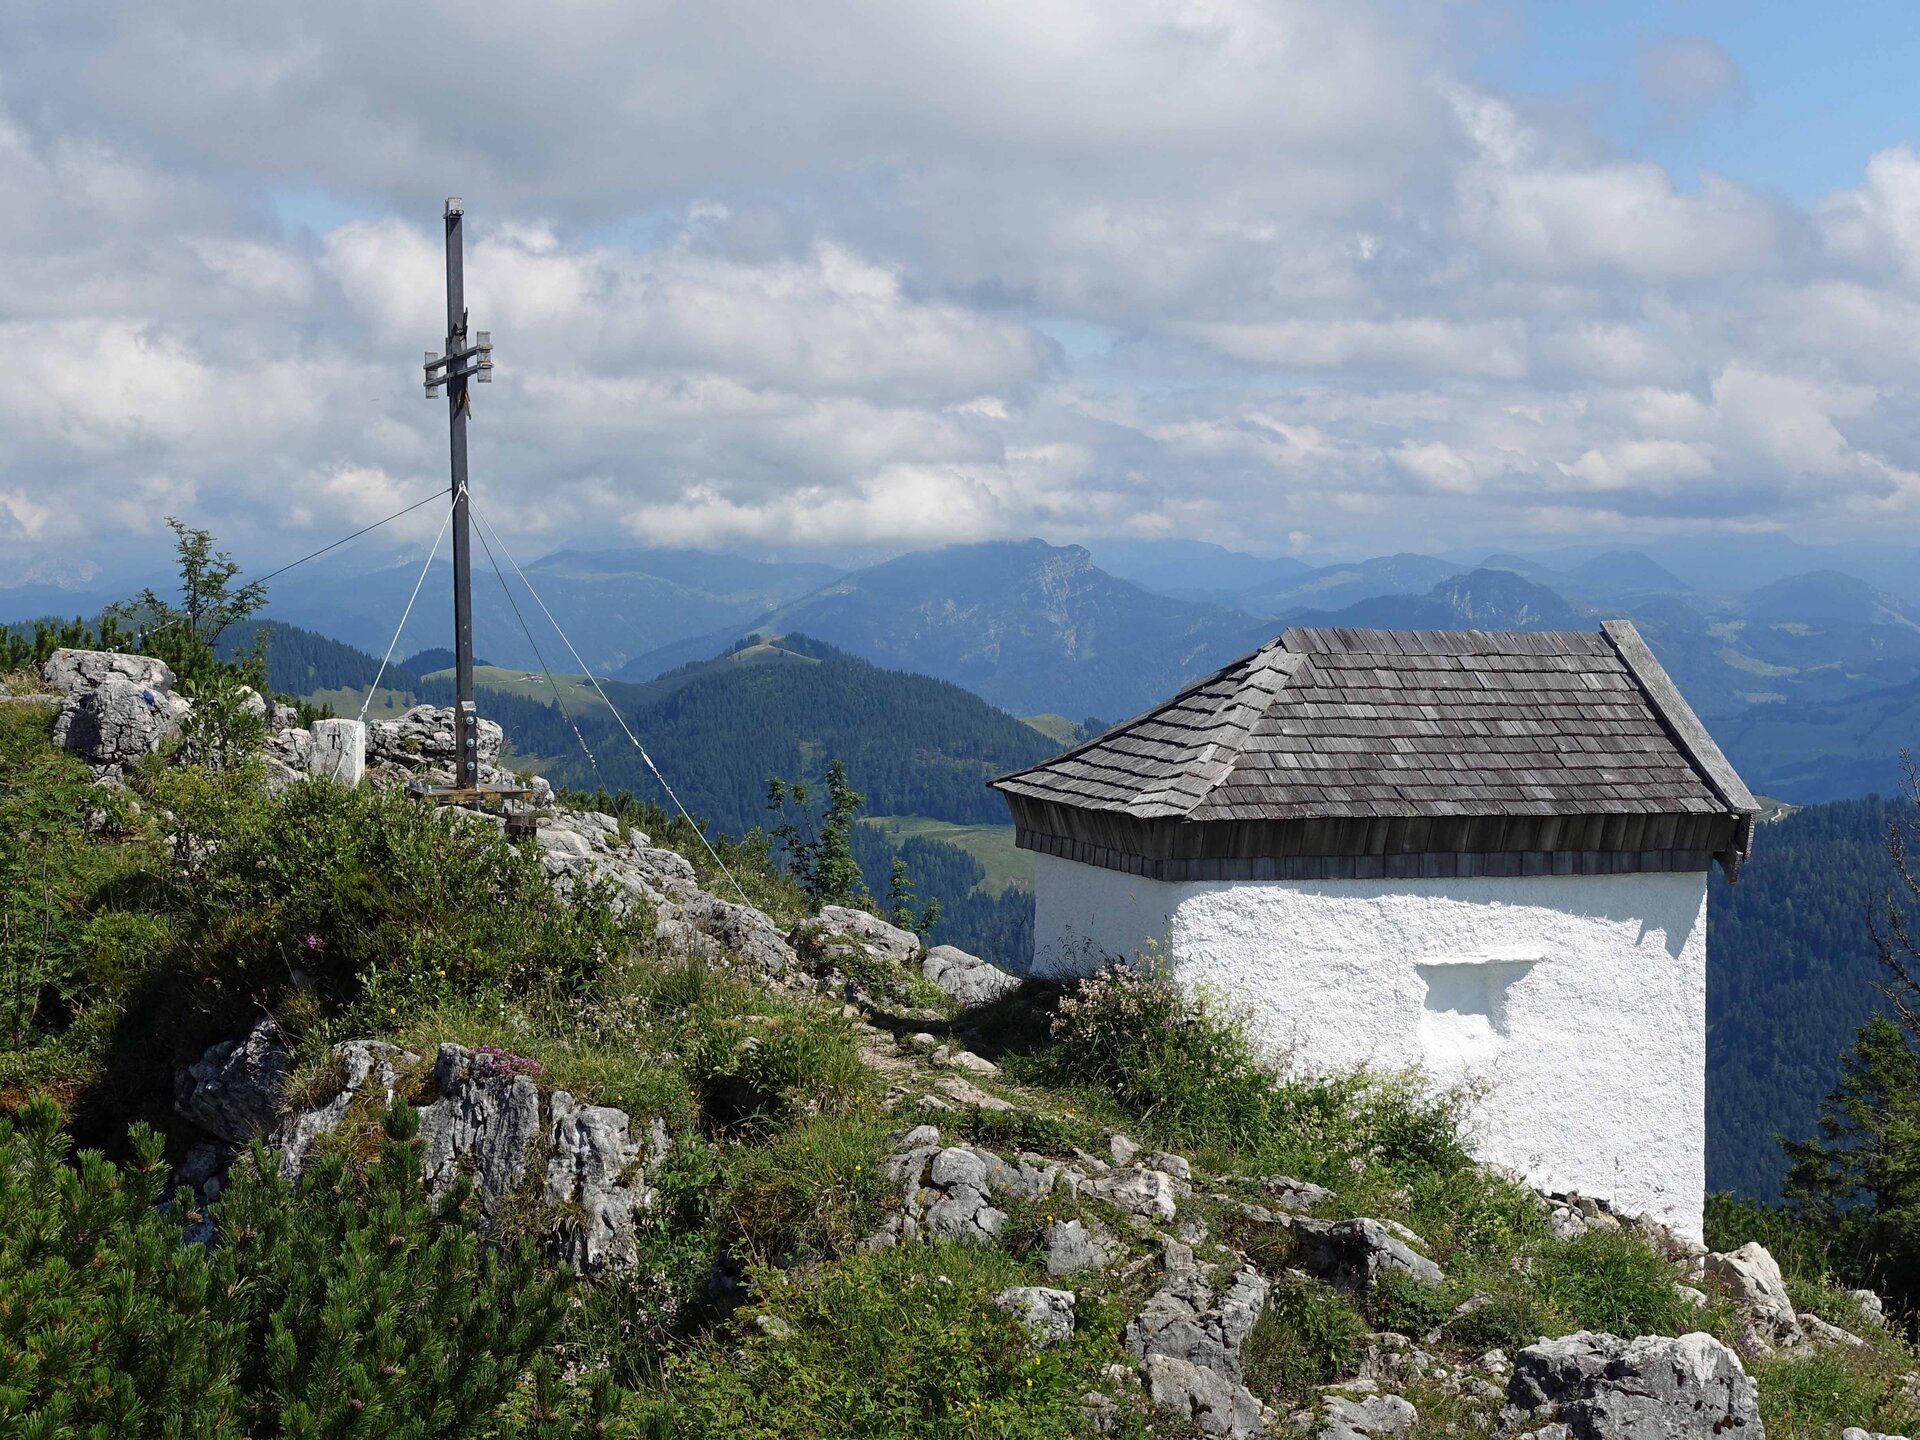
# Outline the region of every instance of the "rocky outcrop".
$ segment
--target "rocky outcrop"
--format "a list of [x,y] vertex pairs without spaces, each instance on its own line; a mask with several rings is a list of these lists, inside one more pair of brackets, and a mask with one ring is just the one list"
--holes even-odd
[[1790,1342],[1801,1337],[1802,1329],[1778,1265],[1768,1250],[1757,1242],[1749,1242],[1733,1252],[1708,1254],[1705,1260],[1705,1275],[1721,1287],[1762,1339]]
[[918,935],[861,910],[839,905],[828,905],[797,927],[790,939],[797,946],[810,943],[817,948],[820,958],[828,962],[857,944],[865,947],[870,953],[904,964],[916,963],[923,949]]
[[290,1068],[290,1056],[277,1025],[270,1017],[262,1017],[242,1040],[218,1042],[176,1075],[174,1099],[176,1111],[210,1135],[237,1147],[270,1135],[276,1127],[281,1096]]
[[970,1146],[942,1146],[937,1128],[924,1124],[900,1136],[903,1149],[887,1159],[888,1174],[899,1188],[902,1209],[863,1243],[871,1249],[926,1237],[972,1244],[989,1244],[1001,1234],[1009,1216],[992,1203],[997,1197],[1037,1202],[1053,1192],[1061,1167],[1036,1155],[1021,1154],[1011,1163],[989,1150]]
[[79,753],[99,775],[119,777],[140,760],[159,751],[166,742],[178,734],[192,706],[173,692],[174,674],[163,662],[148,657],[99,651],[59,649],[42,665],[42,683],[61,700],[53,731],[53,743]]
[[276,1129],[271,1144],[279,1153],[281,1174],[288,1179],[298,1179],[313,1141],[336,1130],[370,1079],[379,1093],[374,1103],[383,1108],[392,1102],[400,1073],[420,1065],[421,1056],[379,1040],[351,1040],[333,1045],[331,1054],[342,1069],[342,1088],[324,1105],[292,1116]]
[[1287,1432],[1317,1440],[1396,1440],[1411,1433],[1420,1420],[1416,1408],[1400,1395],[1381,1393],[1370,1385],[1353,1385],[1328,1388],[1314,1406],[1289,1417]]
[[1138,1362],[1152,1403],[1177,1414],[1209,1436],[1243,1437],[1260,1433],[1271,1416],[1243,1384],[1242,1346],[1262,1315],[1269,1291],[1268,1282],[1250,1267],[1236,1272],[1224,1287],[1216,1287],[1209,1267],[1196,1263],[1190,1247],[1169,1239],[1163,1242],[1166,1274],[1164,1283],[1125,1329],[1122,1343]]
[[1675,1338],[1648,1336],[1630,1340],[1585,1331],[1527,1347],[1516,1354],[1502,1419],[1506,1433],[1516,1433],[1538,1423],[1559,1421],[1574,1440],[1663,1440],[1691,1436],[1763,1438],[1755,1381],[1746,1374],[1737,1355],[1714,1337],[1698,1332]]
[[729,902],[699,887],[692,863],[675,851],[654,847],[645,832],[623,828],[613,816],[587,811],[557,811],[546,818],[535,836],[540,862],[550,882],[563,897],[592,882],[608,886],[627,903],[643,902],[652,908],[656,941],[666,950],[709,958],[737,955],[765,975],[782,976],[794,971],[797,956],[776,924],[756,907]]
[[1445,1279],[1439,1265],[1422,1255],[1377,1220],[1364,1218],[1335,1221],[1324,1221],[1300,1218],[1289,1221],[1297,1246],[1297,1262],[1302,1270],[1342,1289],[1364,1294],[1386,1274],[1397,1273],[1424,1284],[1437,1285]]
[[558,1225],[563,1259],[588,1272],[633,1265],[637,1258],[638,1218],[653,1207],[656,1196],[649,1182],[667,1155],[671,1143],[663,1121],[655,1117],[642,1137],[629,1134],[629,1115],[615,1108],[579,1104],[569,1092],[556,1090],[550,1098],[549,1157],[543,1190],[548,1203],[569,1208],[575,1217]]
[[[552,1207],[551,1233],[561,1257],[589,1272],[634,1264],[639,1220],[657,1201],[652,1179],[670,1149],[668,1131],[657,1117],[638,1130],[625,1110],[583,1103],[564,1089],[542,1099],[537,1063],[492,1047],[438,1046],[430,1080],[438,1096],[419,1111],[425,1180],[432,1194],[443,1195],[459,1176],[470,1179],[485,1215],[496,1215],[511,1196],[526,1195]],[[325,1103],[289,1115],[281,1112],[290,1062],[274,1022],[263,1019],[244,1040],[218,1043],[176,1077],[176,1109],[223,1143],[219,1148],[194,1147],[179,1177],[211,1198],[219,1191],[219,1169],[233,1147],[262,1138],[278,1153],[281,1174],[297,1182],[318,1139],[339,1129],[357,1104],[375,1114],[391,1103],[400,1086],[425,1084],[422,1056],[378,1040],[350,1040],[333,1046],[341,1086]]]
[[87,693],[109,683],[122,682],[159,691],[171,691],[176,681],[174,673],[164,662],[151,657],[117,652],[61,648],[55,651],[41,667],[41,680],[49,692],[64,697]]
[[436,1058],[434,1076],[439,1098],[421,1110],[421,1136],[425,1144],[425,1174],[430,1190],[442,1195],[459,1175],[469,1175],[485,1209],[491,1212],[526,1176],[530,1149],[541,1128],[539,1090],[522,1062],[444,1042]]
[[1021,988],[1021,979],[991,963],[951,945],[939,945],[930,948],[921,959],[921,974],[963,1009],[988,1003]]

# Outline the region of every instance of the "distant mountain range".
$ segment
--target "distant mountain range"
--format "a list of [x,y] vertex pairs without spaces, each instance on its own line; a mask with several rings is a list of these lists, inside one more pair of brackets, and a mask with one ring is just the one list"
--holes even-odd
[[[1743,537],[1705,554],[1666,541],[1645,550],[1569,549],[1546,557],[1498,553],[1472,560],[1407,553],[1323,566],[1187,541],[1103,542],[1111,571],[1086,548],[1033,540],[960,545],[906,555],[853,571],[684,550],[562,550],[529,564],[527,574],[580,652],[577,662],[515,576],[508,574],[512,604],[486,567],[475,573],[476,645],[503,667],[593,670],[637,682],[710,658],[743,637],[805,633],[872,663],[946,679],[1014,713],[1117,720],[1143,709],[1292,624],[1394,627],[1589,628],[1606,616],[1630,616],[1754,787],[1800,803],[1893,788],[1902,748],[1920,738],[1920,602],[1850,570],[1818,563],[1799,573],[1776,573],[1783,560],[1832,558],[1776,537]],[[382,655],[419,574],[411,563],[342,579],[320,563],[275,582],[268,614]],[[445,566],[431,573],[395,655],[442,647],[450,640]],[[0,592],[0,619],[59,595],[68,614],[97,609],[96,593],[41,585]],[[1764,582],[1727,592],[1726,547],[1747,555]],[[1887,571],[1901,550],[1861,546],[1868,568]]]
[[[1261,643],[1267,628],[1241,612],[1155,594],[1097,569],[1086,549],[1031,540],[955,546],[913,554],[854,573],[764,615],[752,628],[763,635],[799,630],[878,664],[914,669],[964,686],[1011,712],[1116,717],[1132,713]],[[620,670],[622,678],[646,679],[696,652],[712,653],[721,631],[640,657]]]

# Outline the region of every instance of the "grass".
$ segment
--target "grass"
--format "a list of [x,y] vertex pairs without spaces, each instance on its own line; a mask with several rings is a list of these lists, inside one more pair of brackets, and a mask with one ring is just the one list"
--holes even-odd
[[924,837],[953,844],[975,858],[987,873],[975,888],[981,894],[998,895],[1009,888],[1032,889],[1033,861],[1031,853],[1017,848],[1012,825],[968,825],[917,816],[866,817],[862,822],[880,829],[896,845],[907,838]]
[[[1031,1272],[996,1250],[931,1244],[856,1256],[834,1266],[753,1272],[757,1303],[735,1326],[678,1356],[667,1371],[667,1393],[652,1402],[660,1428],[642,1433],[683,1436],[688,1440],[771,1440],[775,1437],[832,1436],[839,1440],[1047,1440],[1089,1432],[1081,1413],[1081,1395],[1102,1385],[1101,1368],[1115,1358],[1125,1308],[1090,1295],[1078,1307],[1076,1335],[1065,1345],[1036,1347],[1016,1321],[992,1303],[1001,1288],[1037,1282]],[[1144,1435],[1140,1422],[1130,1418],[1118,1436]],[[761,1315],[776,1323],[777,1338],[754,1323]]]

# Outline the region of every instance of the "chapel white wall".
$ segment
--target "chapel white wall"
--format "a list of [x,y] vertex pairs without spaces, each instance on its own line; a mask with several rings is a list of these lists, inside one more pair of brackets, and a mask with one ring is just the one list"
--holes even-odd
[[1183,983],[1208,985],[1248,1013],[1263,1048],[1309,1071],[1417,1065],[1443,1087],[1466,1080],[1485,1091],[1469,1112],[1469,1135],[1477,1154],[1525,1172],[1534,1184],[1606,1198],[1630,1213],[1648,1209],[1681,1232],[1699,1239],[1704,1201],[1706,874],[1294,882],[1161,882],[1036,854],[1036,971],[1047,974],[1084,973],[1111,956],[1132,956],[1151,938],[1165,946]]

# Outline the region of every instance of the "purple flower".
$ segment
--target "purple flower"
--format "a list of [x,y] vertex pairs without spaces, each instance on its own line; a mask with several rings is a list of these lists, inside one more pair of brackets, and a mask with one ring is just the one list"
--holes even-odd
[[317,933],[309,932],[302,937],[301,943],[308,951],[320,951],[323,947],[323,941]]

